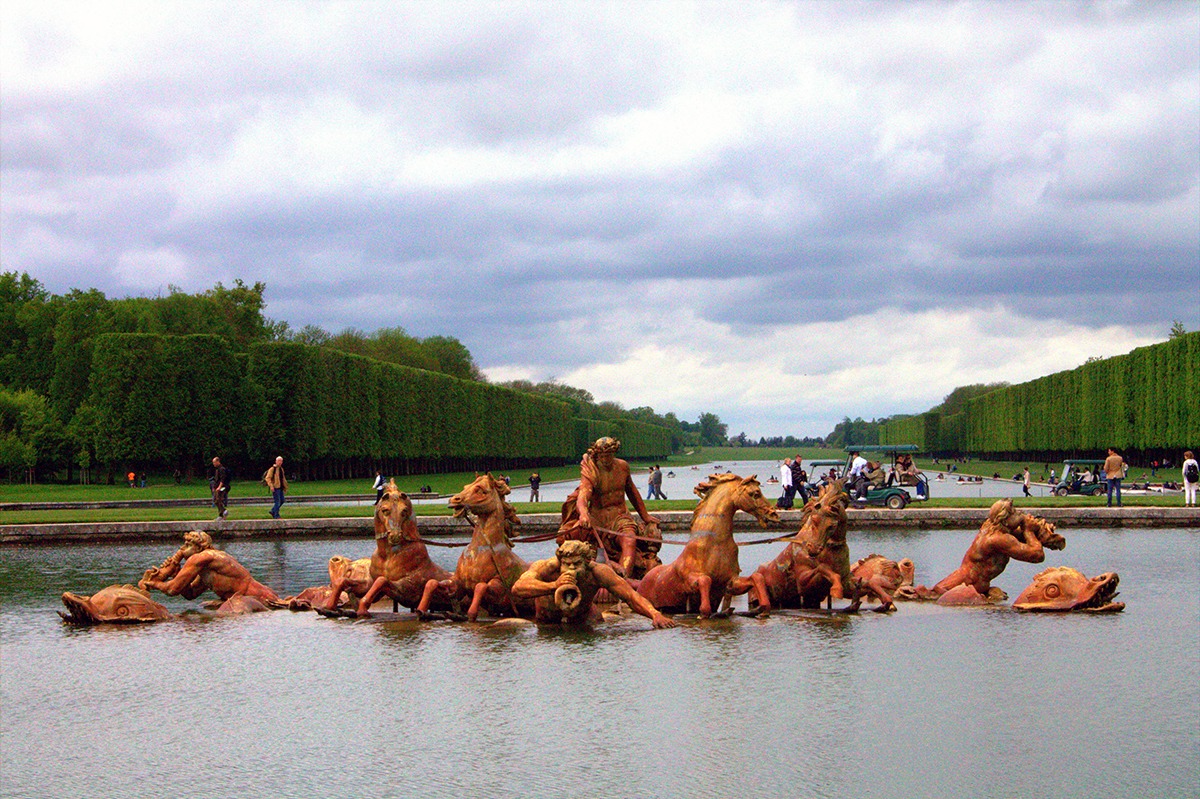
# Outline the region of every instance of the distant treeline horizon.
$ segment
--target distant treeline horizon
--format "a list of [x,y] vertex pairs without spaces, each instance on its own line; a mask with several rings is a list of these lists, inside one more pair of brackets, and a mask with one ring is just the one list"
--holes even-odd
[[[265,284],[236,281],[192,295],[172,286],[166,295],[110,299],[94,287],[53,295],[28,273],[0,273],[0,468],[12,479],[36,480],[99,470],[106,480],[127,469],[198,472],[219,449],[235,462],[284,453],[315,474],[341,475],[385,465],[398,474],[414,468],[476,468],[517,463],[578,459],[587,436],[620,434],[627,456],[664,456],[683,447],[726,443],[726,427],[714,413],[703,413],[693,423],[645,406],[627,410],[616,402],[596,402],[590,392],[553,381],[489,384],[468,349],[453,336],[412,337],[400,326],[368,333],[350,327],[334,335],[312,324],[299,328],[263,316]],[[552,441],[530,428],[522,440],[480,432],[487,425],[504,423],[495,410],[529,414],[531,427],[552,418]],[[426,391],[419,403],[403,408],[403,421],[380,417],[398,410],[396,393]],[[281,393],[276,385],[297,368],[312,379]],[[344,403],[347,394],[360,397],[357,406]],[[453,420],[453,413],[470,413],[470,418]],[[360,394],[387,390],[383,398]],[[329,393],[313,396],[314,385]]]
[[[466,346],[453,336],[412,337],[400,326],[368,333],[351,327],[335,334],[310,324],[298,329],[263,316],[265,284],[239,281],[192,294],[171,286],[165,296],[111,299],[95,288],[53,295],[27,273],[0,273],[0,468],[10,480],[67,479],[96,472],[107,481],[129,469],[195,473],[220,451],[235,463],[286,454],[311,475],[344,476],[383,467],[396,475],[418,469],[502,468],[518,464],[573,462],[596,436],[618,435],[627,457],[661,457],[696,446],[785,447],[916,444],[938,454],[1043,455],[1092,451],[1102,441],[1148,453],[1195,445],[1200,422],[1182,398],[1196,396],[1197,335],[1177,324],[1168,342],[1017,386],[1001,383],[960,386],[924,414],[841,420],[826,437],[732,435],[717,414],[704,411],[693,423],[643,405],[631,409],[554,380],[489,383]],[[487,431],[502,410],[520,431],[501,436]],[[1058,403],[1053,410],[1030,406],[1032,386]],[[1057,414],[1067,418],[1032,435],[1027,431]],[[1073,392],[1079,396],[1069,410],[1063,403]],[[401,395],[425,392],[412,404]]]

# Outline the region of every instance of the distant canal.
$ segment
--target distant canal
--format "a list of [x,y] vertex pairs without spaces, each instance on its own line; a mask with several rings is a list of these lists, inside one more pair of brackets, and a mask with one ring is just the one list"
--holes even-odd
[[[742,476],[757,475],[765,496],[773,500],[782,495],[782,486],[778,481],[770,482],[772,477],[779,479],[780,462],[752,460],[709,463],[693,466],[672,466],[664,469],[663,491],[668,499],[695,499],[693,488],[714,472],[731,471]],[[930,480],[930,494],[935,497],[988,497],[992,498],[1019,497],[1023,495],[1021,483],[1013,480],[985,478],[979,482],[958,482],[959,474],[943,472],[943,480],[937,480],[938,472],[926,472]],[[578,478],[569,481],[543,483],[540,489],[540,501],[561,503],[578,485]],[[513,489],[511,501],[522,502],[529,500],[528,472],[509,473]],[[639,467],[632,475],[640,493],[645,497],[648,489],[648,470]],[[1042,482],[1031,484],[1030,494],[1035,497],[1051,496],[1051,486]],[[370,507],[373,503],[374,495],[370,493],[361,499],[340,504]],[[445,505],[446,499],[417,500],[418,504]],[[411,486],[402,479],[396,480],[405,491],[416,487],[415,481]],[[915,496],[915,488],[907,487],[908,492]]]
[[[113,582],[130,582],[175,549],[170,545],[74,546],[6,549],[0,559],[0,796],[9,797],[239,796],[834,797],[1197,796],[1200,779],[1200,529],[1066,530],[1067,550],[1048,553],[1047,565],[1070,565],[1090,574],[1119,571],[1125,613],[1108,616],[1020,615],[1005,609],[952,609],[903,603],[896,614],[848,617],[777,615],[765,620],[686,621],[676,630],[653,631],[640,616],[587,632],[544,629],[493,630],[480,625],[349,622],[284,611],[218,620],[195,612],[197,602],[168,601],[184,619],[146,627],[67,628],[55,616],[63,589],[87,594]],[[325,562],[332,554],[366,555],[370,541],[232,542],[227,549],[282,594],[326,581]],[[851,534],[851,554],[914,558],[920,582],[934,582],[956,566],[974,531],[915,530]],[[1041,567],[1014,563],[996,582],[1014,597]],[[743,573],[779,552],[780,543],[743,549]],[[521,549],[530,560],[548,554],[551,544]],[[434,555],[450,566],[458,552],[438,549]]]

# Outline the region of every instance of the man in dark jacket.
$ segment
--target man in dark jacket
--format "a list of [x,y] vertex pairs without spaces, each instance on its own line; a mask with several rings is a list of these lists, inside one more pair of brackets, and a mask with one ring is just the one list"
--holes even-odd
[[808,478],[806,471],[802,467],[802,457],[797,453],[790,466],[792,477],[792,485],[794,492],[800,496],[802,505],[808,502],[809,496],[807,484]]

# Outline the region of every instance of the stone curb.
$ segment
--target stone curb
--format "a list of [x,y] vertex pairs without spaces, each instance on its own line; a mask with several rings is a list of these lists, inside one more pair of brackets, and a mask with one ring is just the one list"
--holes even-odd
[[[330,519],[283,518],[279,519],[212,521],[131,522],[72,524],[0,525],[0,545],[65,543],[119,543],[177,540],[188,530],[199,529],[210,533],[217,540],[247,539],[372,538],[372,518],[365,516]],[[1200,509],[1180,507],[1153,507],[1091,508],[1022,508],[1064,528],[1077,527],[1191,527],[1200,528]],[[862,509],[848,509],[850,531],[907,528],[977,529],[987,516],[987,509],[909,508],[898,511],[872,508]],[[470,534],[465,521],[448,516],[418,516],[417,521],[423,536],[465,538]],[[746,533],[759,532],[766,536],[798,530],[802,513],[793,510],[780,512],[780,522],[763,529],[750,517],[739,513],[735,520],[735,531]],[[521,514],[521,534],[536,534],[556,530],[561,519],[558,514]],[[689,529],[692,514],[687,511],[666,511],[658,513],[664,535],[676,538]]]

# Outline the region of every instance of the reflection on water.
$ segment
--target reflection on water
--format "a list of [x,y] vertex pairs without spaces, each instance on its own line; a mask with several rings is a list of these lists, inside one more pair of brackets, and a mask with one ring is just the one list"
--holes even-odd
[[[769,619],[685,620],[675,630],[655,631],[639,616],[592,631],[334,620],[285,611],[219,620],[194,611],[198,603],[168,598],[169,608],[189,615],[156,626],[74,629],[57,622],[62,590],[88,593],[113,582],[132,581],[175,549],[172,545],[48,547],[6,551],[0,567],[0,686],[4,721],[0,750],[0,793],[7,797],[193,795],[261,797],[326,795],[347,790],[370,796],[520,795],[541,796],[862,796],[1195,795],[1198,781],[1200,604],[1195,586],[1200,567],[1198,530],[1073,530],[1066,550],[1047,559],[1088,572],[1119,571],[1126,613],[1112,616],[1026,616],[1002,609],[952,609],[910,604],[889,615],[778,614]],[[231,542],[226,547],[267,583],[286,594],[326,581],[328,556],[365,556],[372,544],[367,541]],[[851,534],[851,553],[913,557],[920,582],[934,582],[957,565],[972,535],[968,530]],[[1041,566],[1013,563],[997,583],[1014,596]],[[743,572],[774,556],[781,544],[745,548]],[[521,550],[530,560],[550,554],[552,543]],[[451,567],[458,552],[438,549],[434,559]]]

